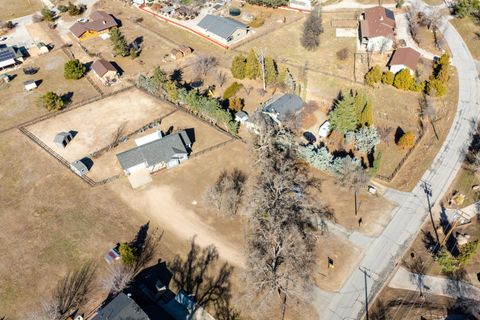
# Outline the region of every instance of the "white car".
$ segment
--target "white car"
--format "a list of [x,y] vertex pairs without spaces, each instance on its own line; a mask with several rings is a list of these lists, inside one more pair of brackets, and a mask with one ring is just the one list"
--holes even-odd
[[85,23],[89,21],[89,19],[87,18],[81,18],[76,20],[78,21],[76,22]]
[[5,36],[1,37],[0,36],[0,41],[6,41],[7,39],[7,37],[3,37]]

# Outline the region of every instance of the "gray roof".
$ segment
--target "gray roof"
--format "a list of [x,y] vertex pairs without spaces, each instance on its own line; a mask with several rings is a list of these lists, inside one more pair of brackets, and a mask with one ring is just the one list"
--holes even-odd
[[175,155],[184,154],[188,154],[188,148],[191,144],[189,137],[185,131],[181,131],[174,134],[171,134],[162,138],[117,154],[117,158],[124,171],[132,167],[146,162],[148,167],[161,163],[166,163],[174,158]]
[[34,80],[28,80],[24,82],[24,84],[25,86],[31,84],[36,84],[36,81]]
[[265,112],[277,114],[279,119],[285,118],[287,115],[292,114],[292,115],[296,113],[302,109],[304,104],[303,100],[299,96],[292,94],[284,94],[275,96],[266,102],[263,111]]
[[248,26],[242,23],[232,19],[218,16],[210,15],[206,15],[198,24],[198,26],[226,40],[238,29],[248,29]]
[[129,298],[125,293],[120,293],[109,303],[101,309],[98,312],[93,318],[92,320],[148,320],[150,319],[145,313],[132,298]]
[[70,136],[70,133],[66,132],[59,132],[55,137],[54,139],[54,143],[62,143],[67,136]]
[[3,45],[4,46],[0,46],[0,62],[2,62],[7,60],[19,58],[23,57],[22,51],[17,48],[16,47]]

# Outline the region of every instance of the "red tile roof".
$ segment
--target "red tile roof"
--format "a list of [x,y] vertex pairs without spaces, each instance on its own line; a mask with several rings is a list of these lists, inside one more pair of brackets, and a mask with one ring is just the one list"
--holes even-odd
[[81,37],[85,32],[92,31],[96,31],[98,32],[109,29],[118,25],[114,18],[109,14],[103,11],[94,11],[90,17],[90,21],[86,22],[77,22],[70,27],[70,31],[77,37]]
[[92,64],[92,69],[98,76],[102,77],[109,71],[113,71],[117,72],[117,69],[109,62],[105,60],[101,59],[99,60],[98,60]]
[[361,33],[362,37],[371,38],[381,36],[393,38],[394,34],[394,30],[396,25],[393,11],[380,6],[370,8],[366,9],[364,13],[364,20],[360,21],[360,25]]
[[415,71],[417,65],[420,58],[420,53],[413,49],[408,47],[404,47],[406,48],[399,48],[395,50],[389,63],[389,66],[396,65],[404,65],[411,69],[413,71]]

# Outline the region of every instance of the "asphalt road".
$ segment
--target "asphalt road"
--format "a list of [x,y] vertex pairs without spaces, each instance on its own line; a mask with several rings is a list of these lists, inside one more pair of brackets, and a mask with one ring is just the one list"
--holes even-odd
[[[328,299],[328,302],[323,301],[319,319],[331,320],[344,319],[357,319],[362,317],[366,310],[366,297],[372,297],[383,285],[405,251],[411,244],[420,230],[421,226],[428,217],[427,198],[422,185],[420,181],[411,193],[393,192],[386,197],[397,199],[400,206],[394,209],[393,216],[381,235],[370,243],[358,267],[345,282],[339,292],[333,293],[317,293],[318,299]],[[461,165],[463,151],[468,145],[472,131],[480,114],[480,85],[479,76],[473,59],[465,43],[451,24],[445,21],[442,30],[453,56],[452,63],[457,68],[459,79],[459,98],[456,116],[449,133],[442,147],[431,166],[421,179],[431,185],[431,204],[441,198],[453,180]],[[421,6],[424,3],[417,1]]]

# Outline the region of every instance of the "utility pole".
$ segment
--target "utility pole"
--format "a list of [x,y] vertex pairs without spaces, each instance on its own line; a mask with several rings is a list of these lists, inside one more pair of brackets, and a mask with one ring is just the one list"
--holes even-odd
[[367,280],[367,278],[373,279],[369,273],[376,273],[364,267],[359,267],[359,269],[364,275],[364,282],[365,300],[365,304],[366,320],[369,320],[369,312],[368,307],[369,303],[368,299]]
[[430,202],[430,198],[432,195],[432,191],[431,184],[428,182],[422,180],[422,187],[426,195],[427,199],[428,209],[432,225],[436,237],[437,243],[437,249],[439,244],[440,246],[440,242],[438,234],[433,217],[432,210],[431,211],[432,205]]

